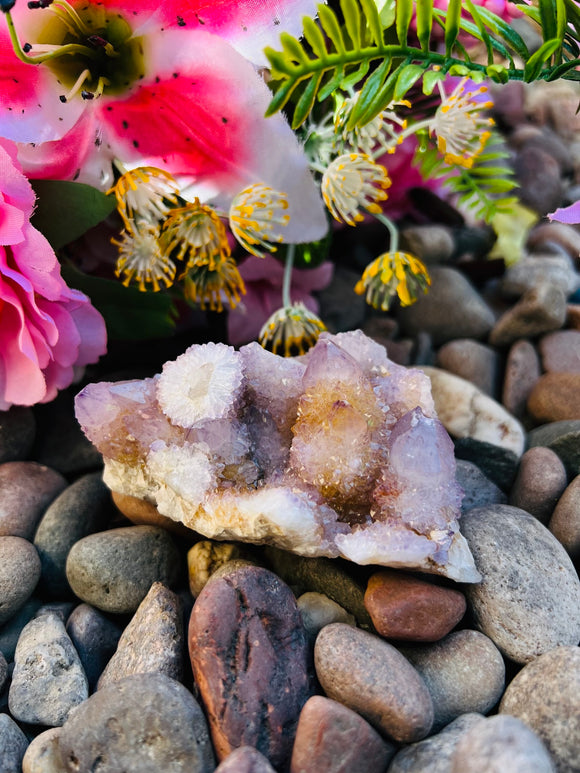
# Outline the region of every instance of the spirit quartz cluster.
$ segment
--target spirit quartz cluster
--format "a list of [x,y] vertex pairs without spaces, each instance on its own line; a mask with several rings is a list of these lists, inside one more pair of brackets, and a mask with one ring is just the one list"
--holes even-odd
[[421,371],[400,366],[388,360],[385,349],[359,331],[332,335],[324,332],[305,356],[284,359],[252,343],[237,350],[223,344],[194,345],[175,360],[164,364],[161,374],[146,380],[90,384],[76,397],[76,415],[86,434],[105,458],[105,480],[113,491],[148,500],[163,514],[210,538],[271,544],[305,556],[342,557],[357,563],[412,568],[471,583],[480,579],[458,524],[462,492],[455,480],[454,446],[435,413],[428,378]]

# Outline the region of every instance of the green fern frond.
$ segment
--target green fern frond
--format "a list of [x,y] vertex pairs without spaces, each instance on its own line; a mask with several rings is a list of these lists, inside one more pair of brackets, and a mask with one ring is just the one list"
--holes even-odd
[[476,219],[482,219],[489,223],[498,212],[509,213],[518,202],[518,198],[509,194],[517,187],[512,170],[497,163],[509,156],[498,147],[499,138],[493,134],[484,150],[476,159],[470,169],[448,165],[435,146],[423,143],[417,151],[414,162],[425,179],[440,179],[449,192],[457,196],[458,207],[470,210]]
[[[578,52],[580,48],[580,12],[573,0],[538,0],[538,7],[520,6],[524,13],[537,21],[544,36],[543,45],[531,56],[523,39],[512,27],[490,11],[467,0],[451,0],[446,11],[434,8],[432,0],[397,0],[394,20],[386,36],[382,18],[393,20],[392,8],[381,17],[375,0],[340,0],[341,19],[330,6],[318,5],[319,23],[304,17],[304,42],[284,32],[280,37],[281,51],[266,47],[265,52],[270,64],[274,94],[266,115],[272,114],[292,103],[294,107],[292,127],[297,129],[308,116],[316,102],[327,98],[332,92],[360,87],[360,95],[351,117],[352,126],[361,126],[373,119],[396,97],[401,100],[416,81],[429,75],[425,88],[428,94],[436,80],[431,75],[434,71],[471,77],[477,81],[488,78],[500,83],[510,80],[553,80],[557,78],[580,80]],[[487,64],[472,61],[457,37],[464,31],[486,46]],[[445,53],[429,49],[433,23],[444,29]],[[411,23],[414,9],[416,13],[416,34],[418,45],[409,44]],[[494,61],[496,53],[506,61],[505,66]],[[462,12],[471,17],[463,19]]]

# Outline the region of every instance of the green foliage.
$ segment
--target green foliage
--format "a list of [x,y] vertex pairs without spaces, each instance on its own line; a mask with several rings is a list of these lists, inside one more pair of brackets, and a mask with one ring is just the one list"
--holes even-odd
[[85,274],[79,271],[71,265],[62,265],[62,275],[68,285],[85,293],[105,319],[108,336],[113,339],[129,341],[162,338],[172,335],[175,327],[174,318],[176,314],[171,297],[165,293],[141,292],[134,287],[124,287],[119,280],[110,280]]
[[[322,101],[338,89],[348,90],[356,86],[360,91],[349,121],[348,130],[372,121],[393,99],[402,99],[417,80],[424,78],[425,93],[430,93],[434,83],[433,73],[469,76],[479,81],[486,77],[500,83],[510,80],[553,80],[557,78],[580,80],[580,48],[580,10],[575,0],[537,0],[537,6],[519,5],[523,12],[539,25],[543,38],[543,45],[531,55],[525,42],[515,29],[493,13],[469,0],[451,0],[446,11],[433,7],[433,0],[388,0],[378,3],[373,0],[340,0],[340,15],[327,5],[318,5],[319,24],[305,17],[303,42],[285,32],[281,36],[281,51],[266,48],[273,79],[274,95],[268,110],[269,115],[293,103],[293,128],[298,128],[310,114],[317,100]],[[458,39],[460,33],[467,33],[484,45],[487,53],[487,63],[474,62]],[[434,50],[431,41],[435,23],[444,30],[445,53]],[[416,32],[410,27],[414,15],[416,19]],[[497,64],[497,54],[506,64]]]
[[109,196],[88,185],[68,181],[34,180],[32,185],[37,197],[36,208],[31,221],[32,225],[44,234],[53,248],[57,250],[78,238],[91,228],[95,226],[112,213],[116,206],[115,197]]
[[470,210],[476,219],[482,219],[490,223],[498,213],[511,213],[518,202],[518,197],[508,195],[518,186],[513,177],[513,171],[508,167],[501,164],[502,159],[507,158],[508,154],[502,151],[498,144],[499,139],[493,132],[482,153],[477,156],[471,168],[453,167],[446,163],[443,157],[433,145],[421,144],[415,156],[416,164],[425,178],[441,180],[450,193],[457,195],[457,203],[459,207]]

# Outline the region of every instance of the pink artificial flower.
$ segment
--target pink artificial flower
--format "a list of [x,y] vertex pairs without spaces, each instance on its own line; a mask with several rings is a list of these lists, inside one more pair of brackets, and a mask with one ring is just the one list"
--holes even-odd
[[[271,315],[282,306],[282,290],[284,271],[284,264],[267,254],[264,258],[250,256],[238,266],[246,287],[246,293],[239,304],[228,313],[228,340],[231,345],[237,346],[257,339],[262,327]],[[294,269],[292,273],[292,285],[290,294],[292,303],[302,302],[311,312],[318,313],[318,302],[310,293],[323,289],[330,283],[334,267],[331,262],[325,262],[313,269]]]
[[556,221],[568,224],[576,224],[580,223],[580,200],[566,207],[557,209],[552,213],[550,213],[546,216],[552,221]]
[[[51,177],[80,179],[107,186],[111,183],[111,160],[117,157],[127,168],[144,165],[156,166],[195,182],[195,193],[225,208],[241,190],[258,181],[287,194],[291,220],[285,231],[286,241],[311,241],[322,237],[327,229],[324,208],[301,147],[282,114],[263,118],[272,96],[256,67],[266,64],[262,51],[267,43],[278,47],[280,31],[300,34],[302,15],[315,16],[315,0],[219,0],[44,0],[28,3],[18,0],[11,13],[18,39],[30,56],[46,53],[53,57],[35,66],[20,60],[14,52],[7,25],[0,23],[0,135],[20,143],[32,144],[20,154],[26,171],[44,176],[48,167]],[[51,49],[68,44],[80,46],[78,53],[59,55]]]
[[35,202],[35,194],[17,162],[17,148],[13,143],[0,138],[0,410],[6,410],[12,405],[31,405],[53,399],[58,390],[70,385],[81,366],[95,362],[106,350],[106,333],[104,321],[85,295],[68,287],[62,278],[57,258],[45,237],[29,223]]

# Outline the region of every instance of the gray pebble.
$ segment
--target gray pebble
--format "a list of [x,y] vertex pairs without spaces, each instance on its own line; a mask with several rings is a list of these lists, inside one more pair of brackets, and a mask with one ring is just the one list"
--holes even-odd
[[520,719],[538,735],[552,756],[558,773],[578,773],[580,742],[580,648],[575,647],[558,647],[530,662],[519,672],[508,686],[500,705],[500,713],[511,715]]
[[540,284],[530,290],[526,291],[520,300],[500,317],[495,324],[489,336],[489,341],[492,345],[500,347],[510,345],[519,339],[532,337],[561,328],[564,324],[566,317],[566,297],[562,290],[549,284]]
[[574,226],[553,221],[543,221],[533,228],[527,240],[527,248],[532,252],[540,252],[544,250],[546,244],[556,244],[560,247],[572,258],[576,259],[580,253],[580,234]]
[[79,655],[88,680],[90,692],[93,691],[105,667],[116,650],[122,631],[121,627],[109,619],[101,612],[90,605],[82,603],[76,607],[67,620],[66,629]]
[[529,432],[527,438],[528,447],[543,446],[550,447],[563,461],[569,481],[580,474],[580,420],[564,420],[551,423],[534,429]]
[[355,618],[351,615],[342,607],[327,596],[323,594],[314,592],[308,592],[301,595],[297,600],[297,604],[301,615],[305,630],[311,637],[315,637],[324,626],[336,622],[340,622],[355,626],[356,624]]
[[438,345],[457,338],[465,338],[482,339],[486,337],[494,325],[495,317],[493,312],[466,278],[457,269],[441,266],[435,266],[430,269],[432,283],[428,293],[420,296],[413,305],[398,310],[398,318],[403,335],[414,336],[420,331],[426,331],[431,335],[434,344]]
[[388,773],[450,773],[453,755],[458,742],[469,729],[485,719],[482,715],[475,713],[468,713],[460,716],[438,733],[426,739],[404,747],[397,753],[388,769]]
[[122,634],[116,651],[104,670],[98,682],[98,690],[131,674],[146,673],[161,673],[178,681],[182,678],[185,643],[184,637],[181,602],[178,596],[160,583],[156,582],[152,586]]
[[40,577],[41,565],[37,551],[31,543],[20,537],[6,536],[0,538],[0,626],[10,619],[24,604],[34,591]]
[[469,381],[481,390],[495,399],[498,395],[500,359],[499,353],[491,347],[470,339],[457,339],[447,343],[440,348],[437,354],[436,365]]
[[14,461],[0,465],[0,536],[17,536],[31,540],[40,519],[48,506],[67,485],[67,481],[60,473],[45,466],[29,461]]
[[315,666],[317,676],[326,695],[360,714],[381,733],[397,741],[408,743],[422,739],[429,733],[433,720],[433,704],[425,682],[409,662],[398,650],[385,641],[372,634],[341,623],[334,623],[323,628],[317,638],[315,648]]
[[21,773],[21,766],[24,755],[28,745],[28,739],[13,719],[3,712],[0,716],[0,770],[4,773]]
[[509,296],[520,296],[540,284],[548,284],[561,290],[567,299],[577,288],[579,279],[571,259],[566,253],[561,255],[542,255],[524,256],[519,261],[508,268],[500,283],[500,287],[503,294]]
[[449,261],[455,249],[454,239],[449,229],[444,226],[435,224],[408,226],[400,231],[401,249],[409,252],[428,264],[441,263]]
[[25,753],[22,763],[22,773],[64,773],[64,771],[58,743],[60,735],[61,727],[47,729],[32,740]]
[[507,496],[496,484],[487,477],[484,474],[476,464],[466,460],[456,459],[456,479],[464,492],[464,496],[461,505],[462,513],[466,512],[472,508],[488,504],[501,504],[507,502]]
[[545,447],[538,446],[527,450],[521,459],[519,469],[510,494],[509,504],[524,510],[532,515],[546,526],[558,500],[566,488],[567,480],[566,472],[563,463],[554,451]]
[[75,543],[68,556],[66,567],[67,578],[75,594],[84,601],[106,612],[121,613],[134,613],[147,594],[152,584],[157,581],[170,586],[178,577],[180,562],[179,554],[169,534],[159,527],[147,526],[133,526],[109,530],[88,536]]
[[438,642],[420,647],[406,647],[401,650],[423,677],[431,695],[435,711],[432,732],[436,732],[461,715],[473,712],[485,715],[497,704],[503,693],[505,684],[505,665],[500,652],[488,636],[474,630],[465,629],[451,633]]
[[191,693],[181,684],[161,674],[139,674],[128,677],[97,692],[76,709],[62,728],[59,743],[65,770],[71,773],[96,770],[100,773],[117,773],[124,771],[148,773],[210,773],[216,769],[205,716]]
[[13,615],[7,623],[0,628],[0,650],[8,661],[12,661],[20,633],[24,627],[34,616],[37,611],[42,607],[42,603],[39,599],[32,597]]
[[17,719],[26,723],[53,726],[61,726],[73,708],[88,698],[88,683],[79,658],[62,622],[55,614],[49,613],[30,621],[22,631],[15,653],[15,666],[9,693],[9,706],[11,714]]
[[14,406],[6,411],[0,411],[0,463],[23,460],[28,457],[33,445],[36,434],[36,422],[32,411],[29,407]]
[[504,715],[496,715],[474,725],[461,737],[455,749],[452,760],[451,773],[540,773],[556,773],[551,758],[542,742],[534,732],[523,722],[515,717]]
[[471,510],[462,517],[461,530],[467,540],[477,567],[483,578],[480,584],[466,586],[465,591],[468,603],[477,625],[496,645],[504,655],[519,663],[525,663],[559,645],[576,645],[580,639],[580,582],[569,557],[558,541],[537,519],[520,509],[507,505],[491,505]]
[[0,650],[0,693],[2,692],[6,684],[8,676],[8,665],[5,657]]
[[580,558],[580,474],[570,484],[564,491],[553,513],[549,523],[549,529],[564,547],[574,561]]
[[110,491],[103,482],[101,473],[91,473],[80,478],[62,492],[49,507],[39,524],[34,540],[35,545],[40,555],[42,566],[42,591],[52,597],[69,596],[71,591],[65,572],[66,562],[69,551],[76,542],[87,535],[104,528],[109,520],[112,512]]
[[541,373],[539,356],[533,344],[529,340],[521,339],[512,344],[508,352],[505,369],[502,397],[502,403],[516,418],[521,419],[525,416],[527,408],[527,401],[535,384],[540,377]]

